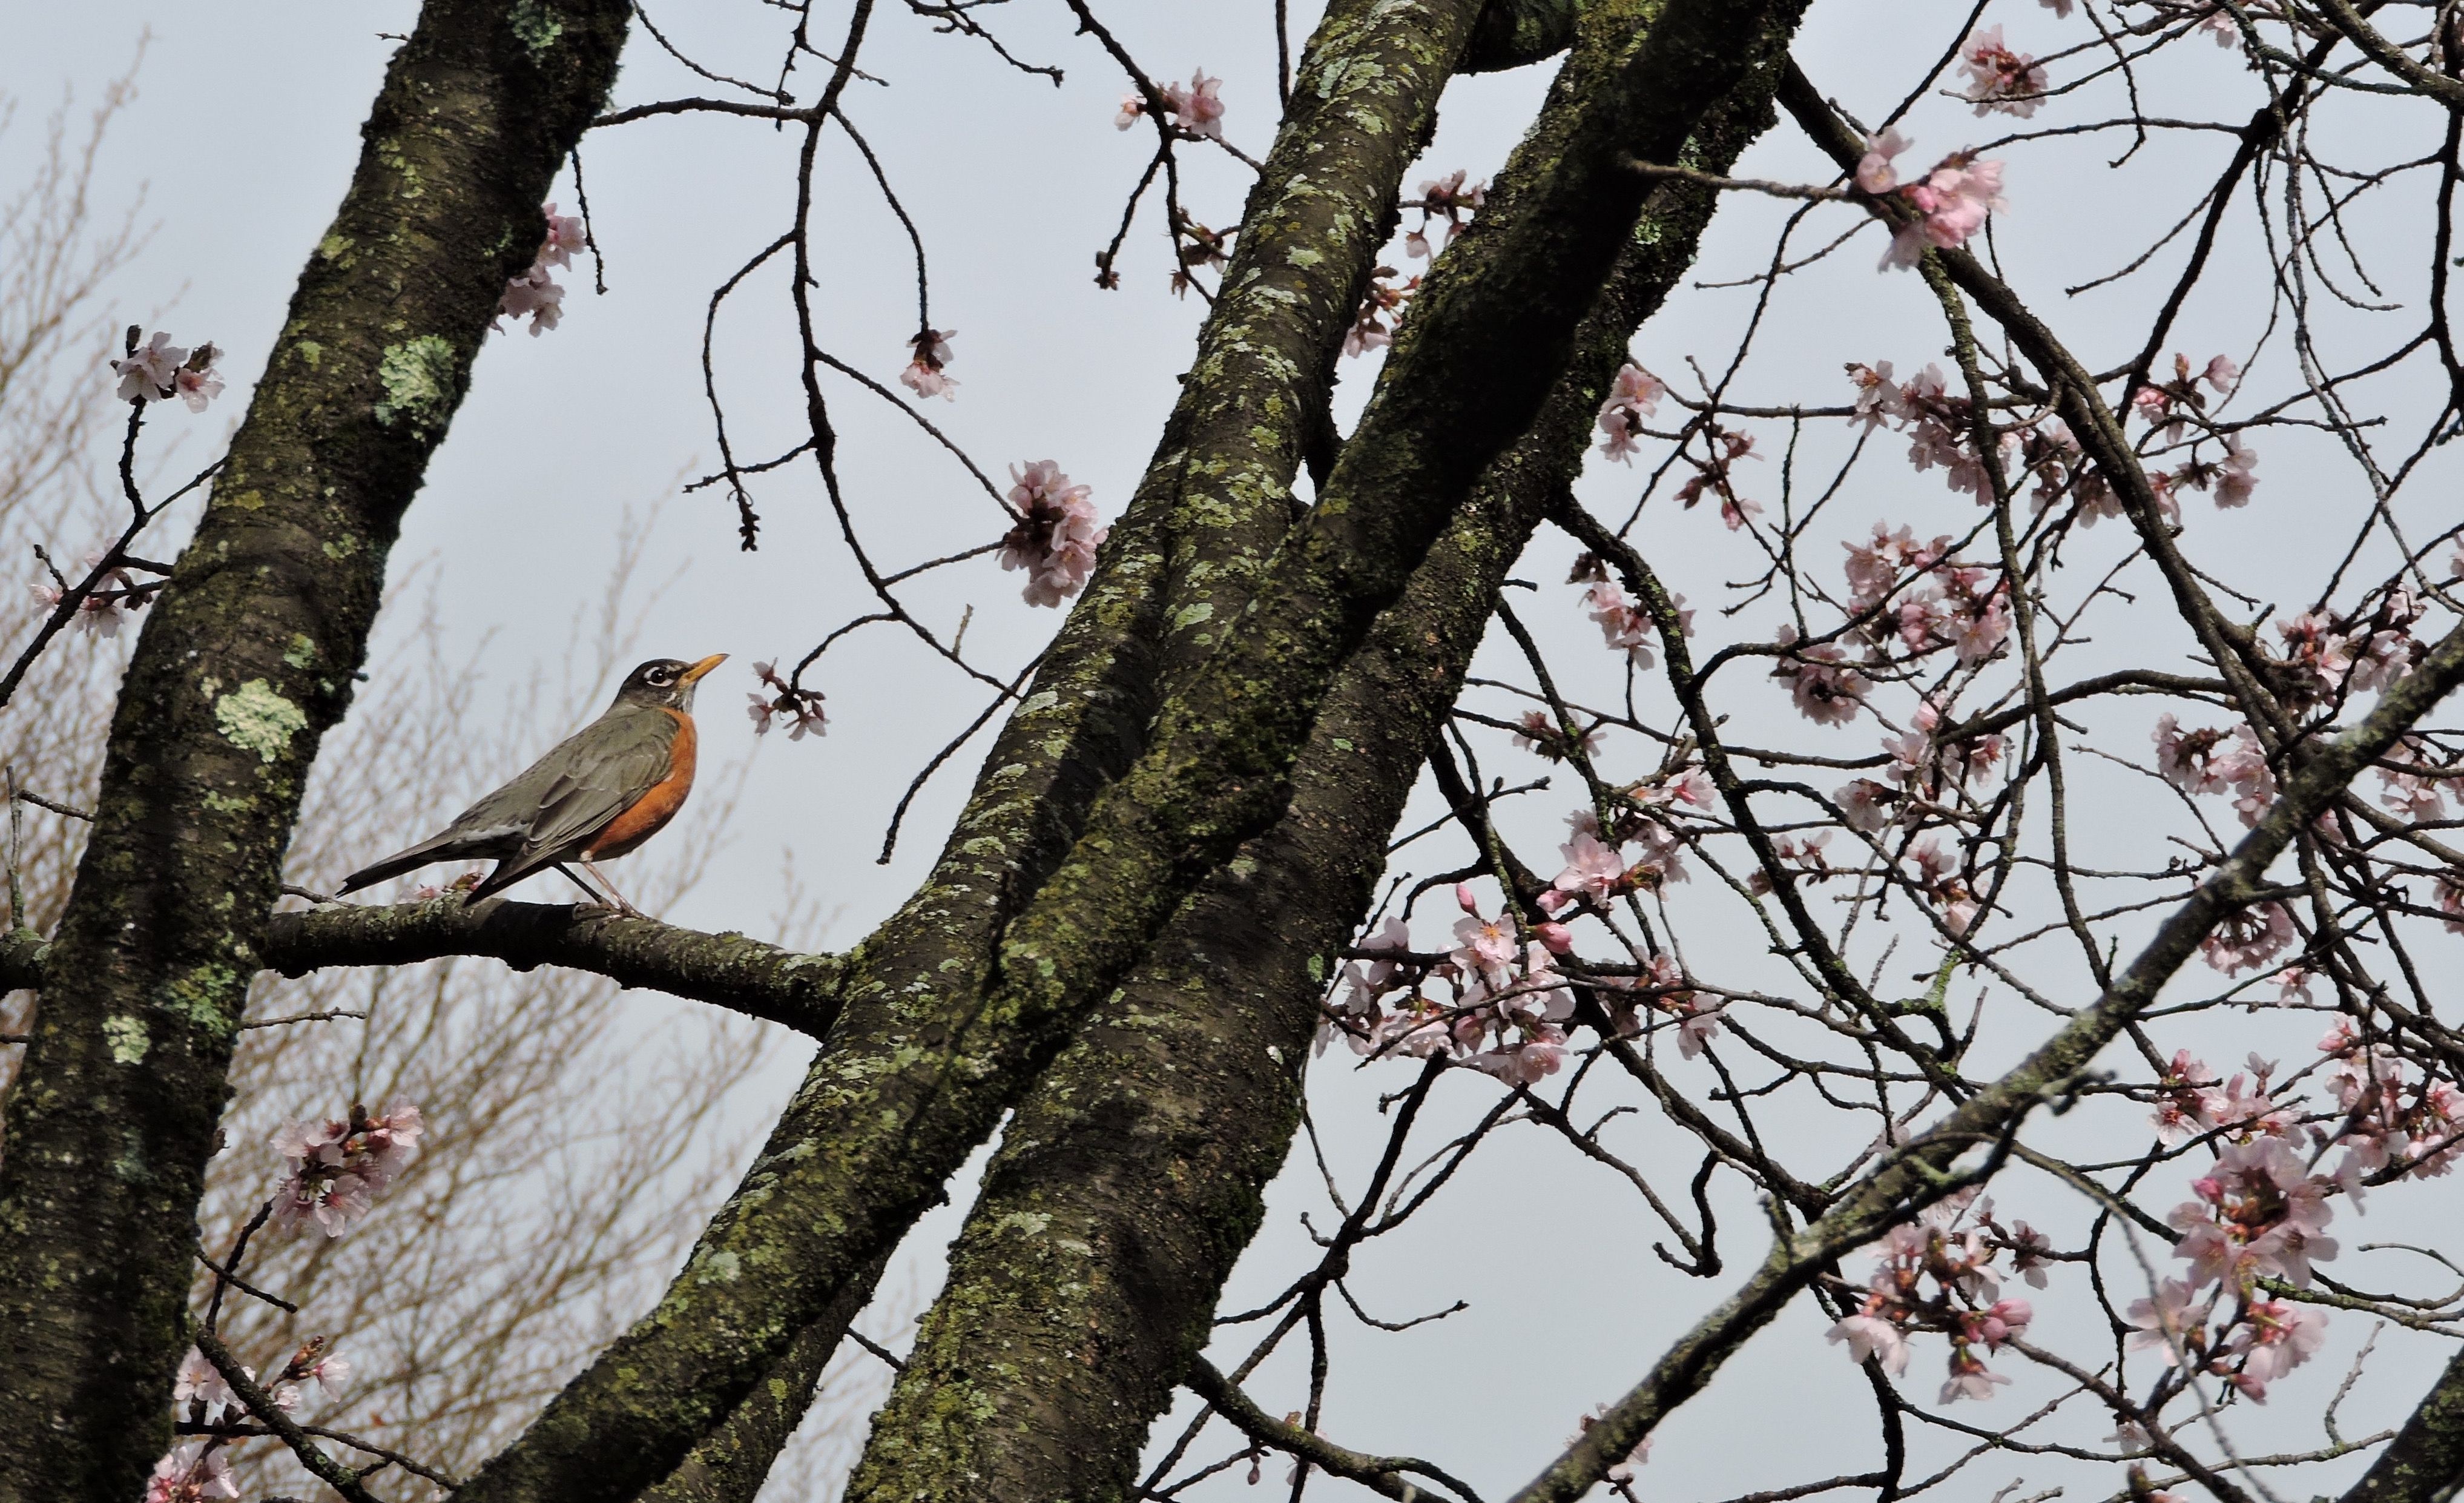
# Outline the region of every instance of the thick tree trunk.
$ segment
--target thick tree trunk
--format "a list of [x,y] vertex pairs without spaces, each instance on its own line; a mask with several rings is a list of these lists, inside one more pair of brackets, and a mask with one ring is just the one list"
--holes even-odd
[[[1153,461],[1018,711],[1005,725],[930,878],[893,917],[847,957],[838,990],[846,1012],[761,1154],[656,1310],[561,1394],[539,1423],[472,1482],[463,1498],[629,1497],[734,1416],[772,1376],[793,1386],[803,1366],[785,1353],[861,1265],[895,1242],[993,1122],[986,1115],[928,1144],[913,1137],[914,1119],[943,1093],[957,1041],[980,1010],[1000,935],[1071,847],[1096,796],[1143,750],[1170,669],[1212,648],[1291,517],[1290,483],[1324,402],[1324,374],[1357,306],[1369,267],[1395,222],[1397,188],[1477,8],[1476,0],[1422,0],[1395,8],[1344,0],[1331,10],[1298,72],[1293,108],[1244,213],[1237,252]],[[993,1114],[1032,1065],[1027,1059],[980,1083]]]
[[539,201],[612,83],[629,11],[622,0],[433,0],[391,65],[365,129],[363,153],[332,229],[316,249],[202,522],[141,637],[114,720],[93,833],[49,960],[38,1022],[10,1109],[0,1211],[0,1500],[128,1503],[169,1437],[168,1381],[187,1338],[196,1205],[226,1093],[225,1072],[306,776],[321,736],[347,706],[400,519],[455,410],[507,276],[529,260],[543,232]]
[[[950,1283],[928,1318],[848,1493],[850,1500],[1126,1497],[1149,1427],[1206,1340],[1221,1286],[1262,1219],[1264,1185],[1281,1164],[1297,1122],[1297,1092],[1332,956],[1357,922],[1384,863],[1385,843],[1491,614],[1500,584],[1535,526],[1582,466],[1597,409],[1633,334],[1690,265],[1715,194],[1693,185],[1671,185],[1656,196],[1576,343],[1577,356],[1534,427],[1501,459],[1337,680],[1294,773],[1290,812],[1207,882],[1132,977],[1099,1007],[1018,1107],[953,1256]],[[1758,68],[1705,120],[1684,163],[1718,175],[1774,120],[1770,99],[1799,7],[1785,7],[1757,42]]]

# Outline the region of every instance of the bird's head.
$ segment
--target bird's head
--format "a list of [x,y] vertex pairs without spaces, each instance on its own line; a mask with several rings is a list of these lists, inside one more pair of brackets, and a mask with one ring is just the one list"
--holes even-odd
[[696,682],[725,660],[728,655],[721,652],[690,663],[679,659],[655,659],[641,664],[627,676],[616,696],[618,703],[688,711],[692,708]]

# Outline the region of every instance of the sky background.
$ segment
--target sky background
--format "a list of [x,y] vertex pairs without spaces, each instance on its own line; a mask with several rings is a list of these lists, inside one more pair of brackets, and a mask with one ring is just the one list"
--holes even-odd
[[[843,946],[894,908],[927,868],[982,750],[978,741],[918,798],[893,861],[875,864],[889,812],[923,761],[983,709],[982,693],[893,627],[867,628],[807,677],[829,696],[826,739],[757,740],[742,710],[754,660],[795,657],[870,605],[807,465],[760,478],[761,549],[741,553],[721,494],[679,490],[716,460],[696,351],[709,291],[787,225],[795,141],[746,121],[680,117],[593,133],[582,153],[608,293],[592,297],[586,258],[569,272],[562,327],[493,338],[393,556],[396,580],[433,604],[492,704],[540,675],[570,687],[562,721],[532,727],[541,748],[593,714],[625,668],[586,655],[627,536],[646,539],[631,615],[647,655],[735,654],[703,687],[704,766],[745,778],[719,859],[662,917],[759,933],[801,895],[825,918],[804,942]],[[1144,210],[1112,293],[1091,276],[1152,138],[1111,126],[1121,79],[1060,4],[1023,0],[984,13],[1019,56],[1067,69],[1065,87],[1006,69],[979,44],[885,7],[847,100],[930,248],[935,325],[955,329],[957,400],[926,410],[988,470],[1050,457],[1116,513],[1147,458],[1203,309],[1171,296],[1155,205]],[[71,8],[0,0],[0,86],[19,103],[0,172],[63,98],[84,103],[135,63],[140,97],[107,146],[97,191],[158,228],[112,294],[125,318],[222,345],[232,390],[204,418],[164,412],[155,432],[189,430],[159,463],[193,469],[241,413],[306,254],[321,234],[358,153],[358,125],[413,7],[399,0]],[[1361,1293],[1389,1320],[1468,1301],[1466,1312],[1398,1337],[1339,1324],[1327,1433],[1358,1449],[1423,1452],[1496,1496],[1537,1470],[1593,1404],[1617,1395],[1763,1250],[1759,1213],[1730,1185],[1720,1204],[1729,1275],[1687,1283],[1650,1254],[1656,1228],[1601,1168],[1537,1140],[1485,1153],[1410,1231],[1373,1248]],[[2230,141],[2161,139],[2119,171],[2120,138],[2014,149],[1994,247],[2015,283],[2101,367],[2120,363],[2143,327],[2149,288],[2067,298],[2060,289],[2119,266],[2192,201]],[[1652,1495],[1715,1497],[1874,1464],[1870,1397],[1802,1301],[1663,1432],[1646,1479]],[[1941,355],[1940,316],[1914,276],[1876,274],[1871,232],[1774,300],[1740,401],[1843,403],[1842,361],[1893,359],[1903,374]],[[846,490],[871,555],[889,569],[996,540],[1006,521],[964,474],[881,400],[830,377]],[[829,134],[816,212],[817,316],[829,351],[887,383],[916,322],[907,240],[841,133]],[[1221,75],[1229,138],[1263,155],[1275,119],[1272,37],[1265,9],[1133,0],[1104,13],[1157,78]],[[1881,116],[1952,40],[1969,7],[1924,0],[1815,0],[1795,55],[1861,119]],[[2207,555],[2271,603],[2317,588],[2298,497],[2355,495],[2325,442],[2266,447],[2261,507],[2196,519]],[[739,456],[767,459],[803,436],[782,263],[773,264],[720,316],[716,367]],[[1006,677],[1055,626],[986,558],[909,586],[903,598],[946,636],[972,607],[968,653]],[[1492,175],[1546,87],[1546,67],[1457,81],[1419,182],[1459,166]],[[1312,1102],[1338,1179],[1356,1186],[1382,1143],[1375,1096],[1405,1083],[1402,1065],[1355,1072],[1338,1050],[1312,1076]],[[1642,333],[1637,358],[1679,385],[1689,354],[1716,369],[1755,307],[1753,289],[1693,289]],[[672,39],[719,69],[765,80],[775,70],[778,12],[744,2],[654,11]],[[1277,1288],[1311,1257],[1298,1216],[1325,1198],[1305,1153],[1271,1192],[1269,1224],[1225,1296],[1236,1309]],[[2239,119],[2255,89],[2234,55],[2200,45],[2149,70],[2150,113]],[[1573,549],[1549,537],[1519,573],[1540,586],[1525,616],[1609,698],[1619,682],[1561,580]],[[1842,493],[1843,536],[1881,515],[1944,531],[1974,513],[1930,477],[1883,463]],[[1654,562],[1705,601],[1742,565],[1715,519],[1658,502]],[[1705,243],[1705,277],[1755,271],[1788,205],[1749,198],[1728,205]],[[2204,295],[2187,309],[2180,348],[2248,358],[2275,309]],[[1189,211],[1216,227],[1236,221],[1246,170],[1218,152],[1183,151]],[[2374,1363],[2353,1402],[2380,1419],[2409,1405],[2437,1357],[2419,1344]],[[2176,638],[2163,613],[2142,608],[2079,654],[2079,672],[2137,661]],[[2000,133],[1951,100],[1925,100],[1910,119],[1915,161]],[[616,101],[710,92],[637,35]],[[2082,35],[2035,4],[1998,0],[1988,14],[2017,45],[2047,53]],[[1961,1497],[2002,1485],[2112,1487],[2041,1460],[2011,1458],[1969,1473]],[[1740,174],[1818,181],[1829,174],[1785,127],[1749,154]],[[1692,1165],[1685,1141],[1631,1120],[1625,1150],[1675,1185]],[[805,1051],[783,1043],[737,1123],[757,1129],[801,1073]],[[2229,1046],[2301,1055],[2318,1025],[2259,1018]],[[2291,1384],[2298,1437],[2268,1433],[2263,1411],[2234,1417],[2262,1449],[2314,1443],[2316,1401]],[[1474,1119],[1493,1089],[1467,1074],[1441,1087],[1432,1132]],[[1621,520],[1640,474],[1593,462],[1584,494]],[[1759,940],[1709,917],[1688,941],[1749,968]],[[2131,851],[2136,793],[2117,788],[2090,832]],[[1299,1368],[1280,1358],[1252,1385],[1270,1411],[1299,1405]],[[952,1206],[917,1230],[907,1256],[924,1278],[959,1215]],[[2026,1374],[1976,1422],[2003,1422],[2057,1390]],[[2308,1379],[2330,1387],[2366,1327],[2348,1319]],[[1544,853],[1567,799],[1556,794],[1513,816]],[[1798,483],[1847,442],[1837,421],[1810,426]],[[2426,149],[2419,111],[2387,113],[2389,157]],[[1739,729],[1805,737],[1805,724],[1771,706],[1741,711]],[[1347,362],[1339,395],[1347,423],[1369,391],[1372,365]],[[403,603],[382,623],[371,659],[381,669],[415,612]],[[1778,614],[1767,608],[1704,630],[1766,638]],[[2081,1121],[2047,1133],[2123,1142],[2130,1125]],[[2252,252],[2233,242],[2219,285],[2251,287]],[[2007,1058],[2038,1035],[2023,1018],[1981,1056]],[[2365,219],[2357,236],[2417,234],[2417,219]],[[2118,554],[2118,525],[2080,542],[2081,554]],[[1519,677],[1492,641],[1476,672]],[[2111,722],[2116,742],[2144,745],[2145,719]],[[2341,128],[2366,136],[2374,106],[2351,105]],[[2390,1240],[2409,1214],[2396,1203],[2370,1232]],[[1938,1343],[1923,1354],[1910,1391],[1928,1390]],[[618,1026],[660,1014],[627,997]],[[1830,210],[1807,244],[1851,223]]]

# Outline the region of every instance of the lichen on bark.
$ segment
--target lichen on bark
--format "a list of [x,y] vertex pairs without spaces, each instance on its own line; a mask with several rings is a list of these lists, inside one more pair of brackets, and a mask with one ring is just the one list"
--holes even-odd
[[[1096,1007],[1018,1106],[953,1254],[950,1282],[926,1320],[847,1496],[866,1503],[995,1495],[1106,1499],[1129,1496],[1147,1430],[1208,1336],[1217,1294],[1263,1216],[1263,1187],[1287,1154],[1327,965],[1367,904],[1389,833],[1493,608],[1501,582],[1537,522],[1580,469],[1596,409],[1631,337],[1690,264],[1714,196],[1695,185],[1671,185],[1654,197],[1574,343],[1576,354],[1531,430],[1492,467],[1366,642],[1341,669],[1293,772],[1290,809],[1214,873],[1117,990]],[[1705,115],[1683,155],[1686,165],[1720,175],[1772,120],[1771,87],[1799,7],[1786,7],[1748,41],[1759,67]]]
[[[169,1439],[169,1377],[186,1339],[196,1202],[223,1104],[230,1050],[302,789],[321,735],[343,714],[381,595],[385,551],[461,394],[505,280],[537,244],[540,198],[611,83],[630,8],[611,0],[540,0],[532,8],[560,25],[558,45],[537,53],[513,33],[501,2],[432,0],[391,63],[367,122],[361,158],[332,228],[312,256],[205,513],[138,641],[111,728],[92,835],[46,962],[41,1009],[8,1112],[8,1153],[0,1181],[0,1499],[125,1503]],[[94,1172],[108,1143],[113,1173]]]

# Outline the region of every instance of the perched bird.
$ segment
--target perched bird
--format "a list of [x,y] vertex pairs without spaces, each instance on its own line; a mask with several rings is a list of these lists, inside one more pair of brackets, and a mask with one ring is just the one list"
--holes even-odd
[[695,772],[696,736],[691,710],[697,682],[727,657],[716,653],[693,663],[672,659],[649,660],[628,674],[607,711],[503,786],[482,798],[439,834],[350,874],[339,890],[343,895],[430,863],[493,858],[499,864],[473,891],[473,898],[488,895],[541,870],[556,868],[588,890],[564,863],[576,861],[602,885],[619,912],[636,912],[595,863],[627,854],[663,828],[682,808]]

